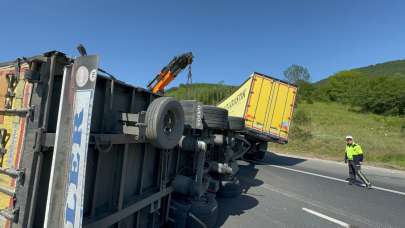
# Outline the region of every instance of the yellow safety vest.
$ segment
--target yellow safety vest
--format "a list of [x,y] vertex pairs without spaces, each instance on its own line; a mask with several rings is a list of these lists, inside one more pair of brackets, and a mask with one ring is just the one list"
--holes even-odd
[[348,160],[353,160],[353,156],[358,155],[362,155],[363,153],[361,146],[357,144],[354,143],[350,145],[346,145],[346,155]]

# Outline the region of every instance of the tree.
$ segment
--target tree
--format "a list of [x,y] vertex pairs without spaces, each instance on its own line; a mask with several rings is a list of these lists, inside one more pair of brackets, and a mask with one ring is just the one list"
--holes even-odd
[[303,81],[308,82],[310,79],[310,74],[307,68],[304,67],[299,65],[293,64],[284,71],[284,76],[287,81],[291,83],[296,83],[300,81]]
[[297,102],[306,101],[308,102],[306,103],[312,104],[313,102],[314,95],[315,89],[314,85],[309,82],[301,80],[300,80],[295,84],[297,85],[299,89],[298,88]]

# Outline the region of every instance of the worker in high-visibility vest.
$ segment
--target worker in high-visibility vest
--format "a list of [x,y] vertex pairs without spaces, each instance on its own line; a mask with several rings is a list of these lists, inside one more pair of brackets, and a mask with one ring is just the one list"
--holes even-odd
[[356,176],[360,176],[359,177],[366,186],[367,188],[371,188],[371,183],[361,170],[361,163],[363,160],[363,152],[361,146],[353,142],[353,137],[349,135],[350,136],[346,136],[346,142],[345,159],[345,163],[348,163],[349,171],[349,179],[348,177],[349,184],[352,184],[356,182]]

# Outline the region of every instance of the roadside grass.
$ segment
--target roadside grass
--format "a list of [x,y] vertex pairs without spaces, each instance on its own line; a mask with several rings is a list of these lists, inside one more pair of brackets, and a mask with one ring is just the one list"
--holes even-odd
[[317,102],[312,104],[300,103],[297,107],[291,128],[289,143],[286,145],[270,144],[269,149],[276,152],[287,153],[341,161],[344,159],[345,140],[345,135],[353,135],[355,142],[361,145],[365,154],[365,163],[374,165],[401,169],[405,169],[405,134],[404,129],[405,123],[405,119],[400,117],[384,116],[368,113],[360,113],[354,108],[350,106],[334,103],[323,103]]

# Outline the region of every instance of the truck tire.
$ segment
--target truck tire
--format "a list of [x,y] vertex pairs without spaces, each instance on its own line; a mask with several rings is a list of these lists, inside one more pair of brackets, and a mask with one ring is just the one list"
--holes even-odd
[[260,150],[255,153],[255,157],[254,157],[257,161],[261,161],[264,160],[265,156],[267,152],[263,150]]
[[218,215],[218,204],[215,198],[215,195],[211,194],[206,194],[199,199],[191,201],[191,208],[188,214],[187,223],[187,228],[210,228],[214,227],[217,221]]
[[203,115],[203,122],[204,126],[210,129],[216,129],[220,130],[227,129],[228,121],[228,111],[225,109],[219,108],[215,106],[204,105],[203,107],[202,105]]
[[229,116],[228,119],[228,126],[230,130],[239,131],[244,129],[245,125],[245,119],[240,117],[235,117]]
[[236,197],[239,195],[240,195],[242,189],[239,181],[236,177],[231,178],[233,179],[228,180],[224,180],[220,182],[220,187],[217,193],[218,196],[220,197],[227,198],[231,198]]
[[201,108],[197,108],[200,106],[201,106],[197,101],[193,100],[182,100],[184,101],[180,101],[180,103],[182,106],[184,112],[185,126],[185,127],[190,128],[201,128],[201,117],[202,119],[201,112]]
[[170,220],[173,220],[169,223],[169,227],[180,228],[210,228],[214,227],[217,221],[218,215],[218,204],[213,194],[207,194],[198,199],[190,200],[181,197],[177,197],[171,200],[169,215]]
[[195,110],[195,106],[197,102],[195,101],[189,100],[191,101],[188,100],[184,101],[180,101],[180,103],[183,109],[185,115],[188,114],[193,114]]
[[186,228],[187,223],[188,211],[189,213],[191,207],[191,203],[187,201],[180,199],[172,199],[170,204],[169,219],[170,217],[168,227],[173,228]]
[[175,179],[173,180],[172,185],[174,187],[174,191],[177,193],[184,194],[182,195],[187,195],[191,194],[191,186],[195,183],[192,178],[182,175],[176,175]]
[[184,127],[184,113],[182,107],[178,101],[173,98],[169,97],[161,97],[156,99],[151,103],[147,109],[145,118],[146,128],[145,134],[148,141],[154,146],[160,149],[170,149],[176,146],[181,137],[183,133]]
[[247,161],[255,161],[259,162],[264,160],[266,153],[266,151],[260,150],[252,150],[243,155],[243,158]]
[[251,148],[248,152],[243,155],[243,158],[247,161],[259,161],[257,162],[263,161],[266,155],[267,151],[267,142],[261,141],[255,141],[249,140],[249,141],[251,144]]

